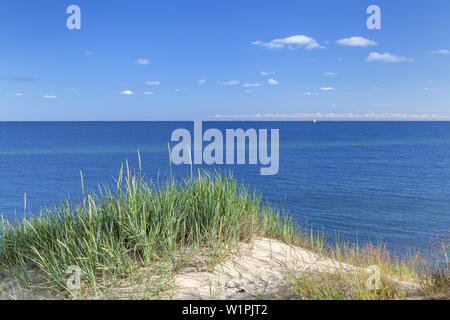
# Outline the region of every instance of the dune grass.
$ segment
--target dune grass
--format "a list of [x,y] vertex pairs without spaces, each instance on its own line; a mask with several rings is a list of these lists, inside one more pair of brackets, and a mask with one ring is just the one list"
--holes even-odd
[[[131,173],[127,163],[120,171],[114,191],[104,185],[97,193],[86,194],[80,202],[65,201],[61,205],[43,210],[40,214],[11,222],[2,217],[0,228],[0,278],[15,278],[23,287],[52,292],[52,297],[59,296],[63,298],[85,298],[90,296],[119,298],[170,298],[174,289],[173,276],[181,267],[194,264],[210,270],[227,258],[240,242],[247,242],[258,237],[275,238],[358,266],[379,265],[387,272],[404,276],[408,275],[438,283],[444,292],[448,289],[448,269],[442,271],[435,282],[430,276],[419,275],[415,264],[393,259],[384,248],[370,247],[328,246],[323,237],[299,232],[298,226],[285,214],[263,203],[260,197],[235,181],[231,175],[211,174],[205,171],[192,174],[179,184],[170,178],[166,184],[154,184],[146,180],[139,174]],[[294,276],[291,287],[298,298],[399,298],[399,293],[393,289],[387,289],[378,294],[361,289],[345,295],[337,286],[330,289],[329,283],[344,283],[347,289],[350,285],[349,279],[317,282],[320,277]],[[82,272],[82,282],[79,288],[68,287],[68,273],[74,266]],[[429,285],[429,295],[435,294],[434,285]],[[127,287],[127,292],[110,289]],[[329,289],[323,291],[323,284]]]
[[67,290],[67,271],[72,265],[81,269],[84,283],[95,289],[100,286],[99,280],[106,275],[110,277],[128,277],[139,267],[154,267],[157,263],[169,265],[171,270],[176,270],[195,253],[202,252],[202,260],[209,269],[224,259],[230,251],[241,241],[248,241],[259,235],[270,235],[289,241],[295,231],[290,221],[282,219],[280,214],[274,214],[270,208],[261,205],[261,200],[235,181],[231,175],[210,174],[205,172],[190,176],[181,183],[176,183],[172,180],[162,185],[152,184],[139,175],[131,174],[127,164],[125,175],[121,167],[115,190],[103,186],[96,194],[89,194],[79,203],[64,202],[60,205],[44,210],[41,214],[12,222],[2,218],[0,229],[0,269],[19,274],[24,282],[31,281],[24,274],[25,270],[38,270],[43,277],[47,286],[54,290]]

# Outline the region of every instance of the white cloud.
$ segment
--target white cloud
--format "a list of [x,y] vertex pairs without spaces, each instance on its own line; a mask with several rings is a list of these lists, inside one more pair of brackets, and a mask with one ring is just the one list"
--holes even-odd
[[340,120],[342,119],[355,120],[362,119],[385,120],[437,120],[441,119],[450,120],[450,114],[428,113],[377,113],[373,112],[361,113],[333,113],[335,112],[323,113],[317,112],[315,113],[287,113],[243,114],[229,115],[217,114],[212,118],[227,119],[279,119],[283,120],[298,119],[336,119]]
[[144,92],[144,95],[154,95],[154,92],[153,92],[147,91],[149,92]]
[[243,86],[246,87],[260,87],[264,85],[260,83],[259,83],[244,83]]
[[231,86],[238,85],[240,82],[237,80],[231,80],[227,81],[218,81],[217,83],[224,86]]
[[205,79],[201,79],[196,82],[199,84],[204,84],[208,81]]
[[317,92],[305,92],[302,94],[310,96],[315,96],[320,94]]
[[135,93],[133,91],[129,90],[125,90],[121,92],[121,94],[126,95],[132,95]]
[[88,50],[83,53],[86,55],[91,55],[95,54],[91,51]]
[[372,85],[371,90],[380,90],[381,88],[377,86],[373,86]]
[[318,44],[316,40],[310,37],[303,35],[296,35],[280,39],[275,39],[269,42],[257,41],[250,43],[253,45],[260,46],[269,49],[281,49],[285,48],[294,49],[298,48],[303,47],[309,50],[315,49],[324,48],[324,47]]
[[407,61],[409,62],[413,62],[413,60],[402,56],[398,56],[388,53],[383,53],[383,54],[376,52],[371,52],[366,59],[366,61],[374,61],[393,62],[403,62]]
[[149,59],[141,58],[137,59],[136,62],[137,64],[145,66],[151,63]]
[[152,86],[156,86],[160,85],[160,81],[146,81],[146,84]]
[[245,90],[245,93],[253,93],[253,91],[251,90]]
[[430,51],[430,53],[435,54],[450,54],[450,51],[445,49],[440,49],[442,50],[438,50]]
[[365,47],[377,45],[377,42],[361,37],[357,36],[353,36],[353,37],[341,39],[336,41],[338,45],[339,44],[345,46],[361,47]]
[[325,76],[337,76],[338,74],[334,72],[326,72],[322,74]]
[[268,79],[268,83],[271,85],[277,85],[280,83],[278,81],[272,78],[270,79]]
[[325,91],[332,91],[336,89],[333,87],[321,87],[320,90]]
[[265,76],[271,75],[276,73],[274,72],[266,72],[262,71],[261,70],[260,75]]
[[55,95],[47,95],[49,94],[45,95],[44,94],[43,98],[50,99],[55,99],[58,97]]
[[188,91],[184,89],[177,88],[172,91],[176,92],[180,92],[178,93],[184,92],[182,93],[188,92]]
[[20,97],[24,94],[21,93],[15,93],[11,94],[8,95],[12,96]]
[[436,89],[432,88],[427,87],[423,89],[426,91],[432,91]]

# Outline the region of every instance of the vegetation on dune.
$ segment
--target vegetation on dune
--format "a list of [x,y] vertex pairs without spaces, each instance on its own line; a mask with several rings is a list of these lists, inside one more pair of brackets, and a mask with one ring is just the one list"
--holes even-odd
[[199,173],[188,178],[181,183],[176,183],[172,180],[163,185],[152,184],[139,175],[132,175],[127,165],[125,176],[121,168],[115,191],[103,186],[97,194],[89,194],[79,203],[64,202],[59,206],[44,210],[40,215],[28,217],[22,221],[17,220],[13,223],[2,218],[0,245],[0,261],[2,269],[26,270],[37,269],[42,273],[48,285],[57,290],[66,290],[67,269],[72,266],[78,266],[82,271],[85,282],[95,288],[100,277],[104,275],[126,277],[137,267],[153,267],[156,262],[169,262],[174,270],[178,269],[193,252],[202,252],[203,261],[210,269],[225,258],[240,241],[248,241],[259,235],[275,236],[289,241],[293,234],[293,228],[290,221],[284,220],[267,206],[263,207],[259,198],[250,194],[248,190],[234,181],[231,175],[210,174],[206,172]]
[[[147,277],[151,282],[145,284],[145,293],[141,298],[167,297],[166,293],[173,290],[173,274],[183,266],[195,264],[211,270],[229,256],[241,241],[250,241],[257,237],[275,238],[359,266],[380,265],[383,270],[393,274],[415,276],[430,283],[438,283],[441,291],[448,291],[448,259],[446,269],[441,267],[434,280],[428,274],[419,276],[415,265],[391,258],[384,248],[369,247],[361,248],[344,246],[328,247],[323,237],[300,233],[297,225],[284,214],[261,202],[260,197],[235,181],[231,175],[211,174],[205,171],[193,174],[180,183],[171,180],[161,185],[148,182],[139,174],[131,174],[127,163],[124,174],[122,166],[113,191],[107,187],[99,188],[99,192],[85,195],[82,201],[75,203],[66,200],[61,205],[44,210],[41,214],[12,222],[2,218],[0,229],[0,275],[14,277],[25,287],[35,286],[34,273],[39,275],[39,288],[49,290],[71,298],[83,298],[91,294],[104,296],[107,288],[119,285],[125,279],[131,279],[140,285],[144,283],[139,270],[147,270]],[[321,276],[292,275],[290,283],[292,291],[299,298],[398,298],[403,296],[386,282],[384,289],[378,292],[365,290],[359,285],[355,287],[347,278],[321,280]],[[73,266],[80,268],[83,280],[80,289],[67,288],[68,269]],[[429,285],[428,295],[435,295],[434,285]],[[331,283],[344,285],[331,286]]]

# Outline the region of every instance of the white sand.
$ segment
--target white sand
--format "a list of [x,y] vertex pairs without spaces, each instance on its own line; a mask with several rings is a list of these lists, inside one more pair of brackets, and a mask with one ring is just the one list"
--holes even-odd
[[[285,280],[283,276],[290,272],[297,274],[308,272],[333,273],[340,272],[355,272],[360,270],[354,266],[342,263],[301,248],[291,246],[276,240],[263,238],[248,244],[241,244],[240,253],[231,260],[221,265],[213,272],[200,272],[187,268],[181,271],[176,277],[176,299],[228,299],[276,298],[285,285]],[[417,286],[408,281],[395,281],[401,286],[407,289],[416,290]]]

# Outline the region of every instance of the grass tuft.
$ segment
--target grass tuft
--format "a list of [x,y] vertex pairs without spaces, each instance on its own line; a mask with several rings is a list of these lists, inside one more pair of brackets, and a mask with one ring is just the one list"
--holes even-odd
[[205,171],[191,176],[180,183],[171,180],[160,186],[147,181],[139,175],[131,175],[127,164],[125,170],[122,166],[116,182],[116,190],[103,186],[97,194],[88,194],[78,203],[66,201],[57,206],[44,210],[38,215],[11,222],[2,217],[0,228],[0,269],[10,274],[15,270],[22,270],[21,282],[29,285],[31,281],[24,270],[35,270],[41,274],[46,286],[58,291],[72,291],[67,287],[68,269],[75,266],[81,270],[84,286],[97,291],[101,287],[105,277],[111,279],[130,277],[138,267],[155,267],[161,265],[169,266],[172,273],[188,262],[201,251],[202,261],[210,270],[226,258],[239,242],[249,241],[259,235],[268,235],[288,240],[294,236],[292,222],[285,223],[280,214],[273,214],[271,209],[261,205],[261,200],[235,181],[231,175],[210,174]]

